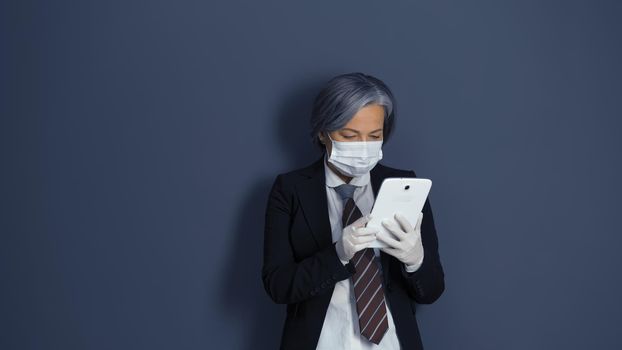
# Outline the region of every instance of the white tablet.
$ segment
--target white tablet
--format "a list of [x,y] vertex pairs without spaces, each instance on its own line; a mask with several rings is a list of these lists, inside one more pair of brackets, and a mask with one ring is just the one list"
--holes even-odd
[[[422,210],[431,187],[432,183],[431,179],[417,178],[385,178],[382,183],[372,209],[371,213],[372,219],[367,223],[367,227],[377,227],[383,232],[391,237],[394,237],[381,223],[383,219],[390,219],[395,220],[394,214],[401,211],[413,226],[416,224],[419,214]],[[370,247],[381,248],[387,246],[382,241],[375,240]]]

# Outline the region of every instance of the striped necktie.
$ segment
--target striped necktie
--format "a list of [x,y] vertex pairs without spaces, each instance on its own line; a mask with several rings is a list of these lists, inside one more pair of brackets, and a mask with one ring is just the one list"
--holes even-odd
[[[354,292],[359,322],[359,328],[362,335],[372,343],[379,344],[388,327],[385,298],[380,269],[377,263],[373,248],[367,248],[357,252],[350,261],[355,267],[356,271],[351,278],[354,286]],[[348,184],[343,184],[334,188],[344,201],[344,208],[342,218],[342,224],[344,228],[362,216],[361,212],[354,202],[353,196],[356,186]]]

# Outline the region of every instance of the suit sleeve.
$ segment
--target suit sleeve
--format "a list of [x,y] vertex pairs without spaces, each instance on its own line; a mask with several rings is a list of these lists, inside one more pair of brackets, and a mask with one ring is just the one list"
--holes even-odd
[[349,278],[355,271],[351,263],[343,265],[336,252],[334,244],[329,245],[300,261],[296,261],[290,243],[289,234],[292,211],[295,198],[293,193],[284,183],[282,173],[276,179],[271,189],[265,214],[264,247],[262,278],[265,290],[275,303],[284,304],[296,303],[326,292],[338,281]]
[[[428,198],[425,203],[423,209],[423,218],[421,228],[421,233],[422,243],[424,250],[424,259],[419,269],[411,273],[407,272],[404,264],[401,264],[401,273],[406,283],[408,295],[420,304],[430,304],[437,300],[443,292],[445,288],[444,277],[444,272],[440,260],[438,249],[438,239],[435,228],[431,206]],[[416,177],[415,172],[411,171],[412,175]]]

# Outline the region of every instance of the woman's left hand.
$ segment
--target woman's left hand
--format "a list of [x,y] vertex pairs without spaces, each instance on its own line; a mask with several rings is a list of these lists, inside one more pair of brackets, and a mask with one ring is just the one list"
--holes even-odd
[[[395,220],[393,221],[386,219],[382,221],[383,226],[395,237],[390,237],[385,233],[381,231],[376,236],[377,239],[385,243],[388,246],[380,249],[384,252],[393,256],[409,267],[413,268],[417,268],[422,264],[424,255],[420,229],[423,217],[423,213],[420,212],[415,227],[413,227],[405,216],[399,213],[395,214]],[[396,224],[396,220],[399,225]]]

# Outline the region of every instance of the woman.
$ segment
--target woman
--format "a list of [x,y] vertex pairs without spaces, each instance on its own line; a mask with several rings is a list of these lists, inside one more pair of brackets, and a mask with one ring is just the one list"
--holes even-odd
[[[315,99],[311,119],[312,139],[324,152],[322,157],[309,166],[278,175],[271,189],[265,214],[264,253],[262,276],[265,289],[275,303],[288,304],[281,342],[281,349],[423,349],[416,319],[416,304],[431,304],[444,292],[444,272],[439,258],[437,237],[430,204],[427,199],[417,223],[411,223],[400,214],[382,223],[392,235],[382,235],[377,228],[365,227],[376,195],[383,179],[387,177],[415,177],[415,171],[395,169],[377,162],[382,159],[381,146],[391,134],[395,112],[393,95],[387,86],[377,78],[360,73],[349,73],[332,78]],[[376,239],[387,244],[386,248],[377,249],[368,247]]]

